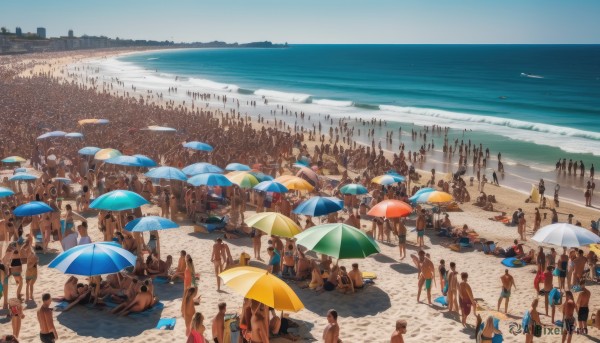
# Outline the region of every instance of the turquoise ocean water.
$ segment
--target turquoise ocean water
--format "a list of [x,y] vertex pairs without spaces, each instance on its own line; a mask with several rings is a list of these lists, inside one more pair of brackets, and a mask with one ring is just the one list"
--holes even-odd
[[[496,167],[495,157],[498,151],[502,152],[506,173],[503,183],[525,191],[531,188],[531,183],[542,177],[551,182],[559,182],[564,189],[564,196],[582,201],[583,184],[588,180],[554,173],[554,165],[559,158],[582,160],[588,170],[592,163],[600,168],[600,45],[293,45],[285,49],[202,49],[153,52],[129,55],[102,65],[106,75],[118,75],[123,81],[158,90],[174,87],[201,92],[226,93],[231,97],[245,99],[267,99],[274,109],[277,103],[295,111],[302,111],[312,116],[313,121],[321,115],[370,119],[375,118],[387,120],[387,127],[377,128],[377,133],[385,136],[385,131],[400,127],[404,130],[435,124],[451,127],[449,138],[482,143],[491,149],[490,167]],[[444,170],[456,169],[437,152],[424,167],[434,167]],[[413,142],[406,135],[401,138],[408,150],[418,148],[423,142]],[[395,133],[392,145],[384,144],[384,149],[398,151],[399,137]],[[441,149],[442,136],[433,136],[437,149]],[[369,142],[364,134],[358,139]],[[295,117],[286,120],[295,123]]]

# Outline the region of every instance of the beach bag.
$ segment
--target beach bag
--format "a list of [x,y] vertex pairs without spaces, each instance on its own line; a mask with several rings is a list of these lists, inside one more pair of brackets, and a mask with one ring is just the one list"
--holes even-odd
[[554,268],[553,273],[552,271],[553,276],[559,277],[560,276],[560,272],[558,268]]

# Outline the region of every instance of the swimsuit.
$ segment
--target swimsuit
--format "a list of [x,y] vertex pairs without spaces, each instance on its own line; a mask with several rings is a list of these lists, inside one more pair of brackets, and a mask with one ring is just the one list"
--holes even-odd
[[463,301],[463,298],[459,297],[459,304],[462,310],[462,312],[464,316],[468,316],[470,314],[472,305],[470,299],[464,299]]
[[578,316],[578,321],[583,322],[587,321],[588,319],[589,313],[589,309],[586,305],[586,307],[581,307],[579,308],[577,318]]
[[575,329],[575,318],[573,317],[567,317],[569,318],[564,318],[563,326],[563,330],[564,330],[569,333],[572,333]]
[[418,230],[417,233],[418,237],[424,237],[424,230]]
[[428,289],[432,289],[431,288],[432,279],[425,279],[425,289],[430,290]]
[[406,242],[406,234],[400,234],[398,235],[399,243],[401,244],[405,244]]
[[500,297],[503,298],[509,298],[511,294],[510,290],[508,290],[503,287],[501,293]]

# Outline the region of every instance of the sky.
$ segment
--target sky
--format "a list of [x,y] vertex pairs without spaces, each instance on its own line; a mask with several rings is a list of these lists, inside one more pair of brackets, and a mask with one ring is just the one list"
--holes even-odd
[[456,44],[600,44],[600,0],[209,0],[101,0],[0,0],[0,24],[13,32],[18,25],[25,32],[35,32],[38,26],[45,27],[49,37],[65,35],[72,28],[77,37],[84,34],[136,39],[171,40],[178,42],[205,41],[247,42],[268,40],[279,43],[302,44],[348,44],[352,43],[371,44]]

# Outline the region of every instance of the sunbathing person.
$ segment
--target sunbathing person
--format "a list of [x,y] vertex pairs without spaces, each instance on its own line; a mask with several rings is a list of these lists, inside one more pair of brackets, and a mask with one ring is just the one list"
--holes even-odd
[[297,263],[296,274],[295,276],[296,280],[303,280],[309,278],[311,274],[311,264],[304,254],[300,249],[296,249]]
[[352,282],[354,290],[355,289],[359,289],[364,287],[364,284],[361,271],[359,270],[357,262],[352,264],[352,269],[348,274]]
[[338,290],[343,293],[346,294],[350,292],[350,293],[354,293],[354,288],[353,283],[351,279],[347,274],[345,266],[341,266],[340,271],[338,277]]
[[324,283],[322,278],[321,271],[316,261],[312,261],[311,281],[310,282],[308,286],[311,290],[312,289],[319,291],[322,289]]
[[186,266],[186,258],[187,252],[183,249],[180,253],[180,258],[179,258],[177,267],[174,273],[170,278],[171,281],[178,279],[184,280],[184,277]]
[[168,273],[172,264],[172,256],[168,255],[165,261],[160,260],[156,254],[152,254],[150,263],[146,265],[146,274],[152,277],[161,276],[168,276]]
[[148,288],[144,285],[140,289],[140,293],[138,293],[134,299],[128,304],[124,304],[120,305],[111,312],[120,316],[125,316],[132,312],[142,312],[152,307],[156,303],[156,299],[148,292]]
[[63,311],[64,312],[68,311],[76,305],[79,304],[85,305],[93,302],[92,293],[92,289],[87,285],[85,285],[81,283],[77,284],[77,298],[70,303]]
[[74,301],[79,295],[77,291],[78,280],[75,276],[71,276],[66,282],[64,286],[64,300],[70,302]]
[[521,258],[521,259],[524,263],[531,264],[535,259],[535,250],[533,249],[531,249],[527,255]]

